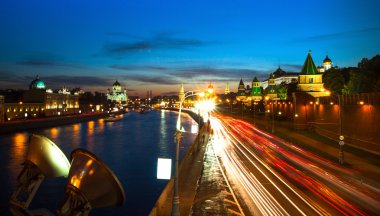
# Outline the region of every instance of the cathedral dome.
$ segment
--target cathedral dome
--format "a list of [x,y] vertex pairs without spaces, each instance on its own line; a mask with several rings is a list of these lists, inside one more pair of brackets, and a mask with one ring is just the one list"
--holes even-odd
[[39,78],[38,74],[35,79],[30,83],[29,89],[33,89],[44,90],[46,89],[46,85],[45,82],[40,79]]
[[121,86],[119,82],[117,81],[112,85],[115,86]]
[[324,63],[330,63],[331,65],[332,62],[330,58],[329,58],[327,54],[326,57],[323,62]]

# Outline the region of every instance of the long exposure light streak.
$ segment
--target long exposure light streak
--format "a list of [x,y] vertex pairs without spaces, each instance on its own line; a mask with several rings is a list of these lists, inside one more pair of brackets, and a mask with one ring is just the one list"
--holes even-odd
[[317,214],[322,215],[331,214],[354,215],[365,215],[380,212],[380,194],[378,189],[361,181],[360,173],[327,160],[276,137],[259,130],[247,122],[217,115],[210,120],[214,131],[214,148],[224,167],[230,181],[234,183],[235,188],[245,201],[247,206],[255,206],[249,208],[252,214],[258,213],[264,215],[290,215],[295,214],[302,215]]

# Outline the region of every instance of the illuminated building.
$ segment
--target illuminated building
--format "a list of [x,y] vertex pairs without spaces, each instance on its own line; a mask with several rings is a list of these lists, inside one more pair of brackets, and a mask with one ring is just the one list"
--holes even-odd
[[127,102],[128,98],[127,91],[124,87],[123,91],[120,84],[117,80],[113,85],[112,88],[112,90],[108,89],[107,92],[107,100],[110,100],[111,102],[115,102],[120,104],[125,103]]
[[236,99],[240,101],[245,101],[247,98],[246,92],[246,88],[245,88],[243,80],[241,79],[239,83],[238,90],[237,94]]
[[228,81],[226,84],[225,92],[226,96],[228,94],[230,94],[229,85]]
[[323,66],[325,71],[329,70],[332,66],[332,64],[333,64],[331,60],[328,56],[327,54],[326,57],[323,62]]
[[254,101],[258,101],[262,99],[262,96],[260,84],[259,79],[258,81],[257,77],[254,77],[253,81],[252,82],[252,86],[250,95],[250,99]]
[[[277,70],[273,72],[274,80],[274,81],[276,85],[280,85],[282,83],[288,84],[293,82],[297,82],[298,78],[298,73],[288,72],[283,71],[279,66]],[[266,89],[268,86],[268,80],[266,80],[260,83],[260,84],[263,89]]]
[[321,66],[317,67],[317,69],[319,73],[323,73],[330,69],[330,67],[331,69],[333,64],[332,61],[328,56],[327,54],[325,58],[323,61],[323,66]]
[[23,91],[21,96],[13,99],[13,101],[5,103],[4,108],[5,116],[5,120],[22,119],[28,118],[43,117],[55,116],[62,115],[68,115],[75,114],[79,113],[79,96],[75,94],[72,94],[65,88],[55,92],[51,90],[46,90],[46,84],[38,76],[29,84],[29,90]]
[[322,74],[318,72],[313,60],[311,56],[311,51],[309,51],[306,59],[301,72],[299,76],[297,87],[298,92],[299,91],[306,92],[314,97],[327,96],[324,92],[322,78]]
[[274,76],[272,75],[274,74],[270,74],[270,76],[268,80],[268,87],[264,90],[265,98],[269,98],[267,99],[272,100],[276,98],[277,98],[277,89]]
[[183,82],[181,82],[181,84],[179,94],[179,101],[181,101],[183,99],[185,91],[184,93],[184,89]]

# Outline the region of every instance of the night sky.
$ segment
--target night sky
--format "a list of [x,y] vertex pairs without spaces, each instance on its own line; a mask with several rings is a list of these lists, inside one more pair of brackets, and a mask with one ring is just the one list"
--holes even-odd
[[253,0],[247,1],[168,0],[154,1],[141,0],[117,1],[77,0],[1,0],[0,5],[0,88],[26,89],[33,78],[38,74],[46,83],[49,88],[70,87],[80,87],[86,91],[98,91],[105,92],[116,79],[129,90],[129,95],[145,96],[147,90],[153,90],[153,95],[177,93],[182,80],[185,84],[185,90],[205,88],[210,80],[217,87],[217,91],[223,93],[226,81],[230,83],[231,91],[236,91],[240,77],[249,85],[255,75],[261,80],[265,79],[280,66],[287,72],[299,72],[310,48],[316,65],[320,65],[327,53],[335,65],[342,67],[355,66],[364,57],[371,58],[380,52],[380,0],[353,0],[257,1]]

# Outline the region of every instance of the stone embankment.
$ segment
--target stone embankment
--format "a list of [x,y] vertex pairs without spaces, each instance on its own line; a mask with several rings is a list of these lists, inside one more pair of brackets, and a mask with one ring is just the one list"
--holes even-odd
[[60,116],[48,118],[44,118],[28,120],[18,121],[14,121],[3,123],[0,124],[0,134],[3,133],[8,133],[33,129],[40,128],[52,127],[60,125],[71,124],[88,121],[94,120],[100,118],[106,117],[109,114],[105,113],[95,113],[93,114],[87,114],[67,116]]

